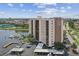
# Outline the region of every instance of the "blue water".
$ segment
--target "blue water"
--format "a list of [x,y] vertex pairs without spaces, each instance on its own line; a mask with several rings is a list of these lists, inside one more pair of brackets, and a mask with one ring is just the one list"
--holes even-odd
[[0,45],[4,43],[9,40],[9,36],[15,33],[15,31],[11,30],[0,30]]
[[[16,34],[16,31],[14,30],[0,30],[0,45],[2,45],[8,41],[12,39],[8,38],[12,35]],[[18,32],[18,34],[23,35],[27,35],[27,32]]]
[[[12,35],[16,34],[17,32],[14,30],[0,30],[0,46],[10,40],[12,39],[8,38]],[[4,28],[15,27],[15,25],[9,24],[0,24],[0,28]],[[23,35],[27,35],[27,32],[18,32],[18,34]]]

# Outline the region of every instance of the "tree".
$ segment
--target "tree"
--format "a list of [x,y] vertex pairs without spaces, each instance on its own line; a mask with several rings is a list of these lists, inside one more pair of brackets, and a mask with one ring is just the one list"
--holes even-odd
[[34,35],[30,34],[26,37],[31,38],[33,38],[33,36]]
[[55,49],[59,50],[63,50],[64,48],[64,47],[63,43],[58,42],[54,43],[54,45]]
[[27,37],[29,42],[32,43],[33,39],[33,35],[31,34],[30,33]]
[[69,22],[69,27],[73,29],[75,28],[74,21],[72,20],[67,21]]

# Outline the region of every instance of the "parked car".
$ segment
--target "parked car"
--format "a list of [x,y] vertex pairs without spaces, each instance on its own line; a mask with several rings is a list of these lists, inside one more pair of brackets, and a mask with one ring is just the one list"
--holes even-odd
[[26,48],[31,48],[33,46],[31,45],[27,45]]

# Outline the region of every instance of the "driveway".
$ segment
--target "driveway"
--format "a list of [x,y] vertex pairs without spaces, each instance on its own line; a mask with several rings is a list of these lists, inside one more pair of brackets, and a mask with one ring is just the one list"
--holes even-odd
[[36,45],[34,45],[30,48],[28,48],[23,46],[21,47],[24,47],[24,52],[20,55],[23,56],[33,56],[34,54],[34,50],[36,47]]

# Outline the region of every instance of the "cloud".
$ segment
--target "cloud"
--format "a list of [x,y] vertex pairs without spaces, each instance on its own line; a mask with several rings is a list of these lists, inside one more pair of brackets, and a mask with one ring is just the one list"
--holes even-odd
[[65,9],[65,7],[60,7],[60,9]]
[[47,5],[52,5],[56,6],[58,4],[54,3],[44,3]]
[[52,5],[56,6],[56,3],[36,3],[32,5],[37,6],[37,8],[47,8],[47,6],[52,6]]
[[13,4],[9,3],[8,4],[9,7],[13,7]]
[[72,9],[71,8],[69,5],[68,7],[64,8],[66,7],[60,7],[60,12],[63,13],[67,12],[68,9]]
[[37,14],[46,16],[49,15],[47,16],[55,15],[56,14],[58,10],[54,8],[47,8],[43,10],[36,11]]
[[44,11],[48,13],[46,14],[49,14],[56,13],[58,10],[54,8],[48,8]]
[[67,11],[65,10],[60,10],[60,12],[65,13]]
[[41,8],[45,8],[47,6],[43,5],[39,5],[36,7]]
[[31,9],[27,10],[26,9],[22,9],[23,12],[32,12],[32,10]]
[[8,17],[7,13],[3,12],[4,11],[0,11],[0,18],[4,18],[2,17],[7,18]]
[[34,5],[52,5],[56,6],[56,3],[34,3]]
[[21,8],[22,7],[25,6],[23,4],[19,4]]
[[67,9],[71,9],[73,7],[68,6]]
[[5,14],[6,13],[1,11],[0,14],[1,15]]
[[36,3],[32,5],[36,6],[38,8],[45,8],[47,6],[45,4],[41,3]]

